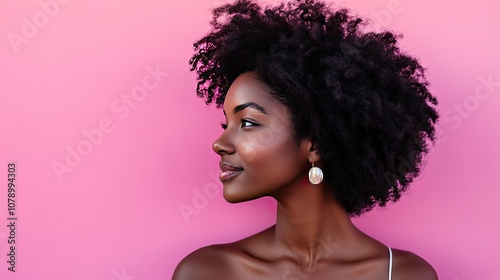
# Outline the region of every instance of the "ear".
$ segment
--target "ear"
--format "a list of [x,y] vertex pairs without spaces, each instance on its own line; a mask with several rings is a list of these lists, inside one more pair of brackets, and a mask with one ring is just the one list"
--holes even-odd
[[316,145],[309,139],[307,140],[308,154],[308,158],[309,162],[314,163],[319,162],[317,161],[321,160],[321,157],[318,152]]

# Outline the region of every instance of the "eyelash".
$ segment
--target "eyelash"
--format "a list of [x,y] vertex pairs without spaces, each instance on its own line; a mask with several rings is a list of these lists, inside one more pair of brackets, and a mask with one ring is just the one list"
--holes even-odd
[[[256,123],[245,119],[241,119],[241,124],[242,124],[241,128],[248,127],[250,126],[243,126],[243,123],[250,123],[252,127],[253,126],[257,126],[260,125]],[[228,125],[226,123],[222,123],[222,121],[220,124],[223,130],[227,129]]]

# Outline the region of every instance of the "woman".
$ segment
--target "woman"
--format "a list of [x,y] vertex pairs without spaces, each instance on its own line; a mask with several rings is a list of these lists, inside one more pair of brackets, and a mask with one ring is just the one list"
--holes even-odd
[[222,107],[226,118],[221,136],[213,143],[213,150],[219,155],[224,198],[229,202],[236,203],[268,196],[277,199],[277,219],[275,225],[254,235],[234,243],[209,246],[195,251],[183,259],[174,272],[175,279],[437,279],[435,271],[425,260],[410,252],[389,247],[363,233],[352,224],[350,217],[360,215],[377,206],[384,206],[390,201],[397,201],[420,170],[422,159],[433,139],[438,115],[435,109],[437,101],[429,92],[423,68],[416,59],[402,52],[397,45],[397,36],[390,32],[362,32],[363,20],[353,16],[345,9],[334,10],[322,2],[311,0],[299,0],[264,9],[250,0],[241,0],[213,9],[212,32],[195,43],[196,52],[189,62],[198,74],[197,94],[209,103]]

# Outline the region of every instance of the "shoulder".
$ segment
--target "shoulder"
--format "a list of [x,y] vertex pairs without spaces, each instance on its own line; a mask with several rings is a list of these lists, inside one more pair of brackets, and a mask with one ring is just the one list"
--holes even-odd
[[231,273],[229,264],[230,260],[231,251],[230,247],[223,245],[213,245],[201,248],[194,251],[185,257],[177,266],[173,275],[173,280],[209,279],[226,279]]
[[269,237],[273,226],[258,233],[238,241],[232,243],[211,245],[194,251],[183,259],[177,266],[174,272],[172,280],[211,279],[238,279],[240,274],[246,270],[241,264],[250,263],[253,259],[265,260],[265,253],[270,253],[268,249]]
[[438,278],[436,272],[432,266],[425,260],[421,257],[414,253],[405,250],[393,249],[393,279],[422,280],[437,280]]

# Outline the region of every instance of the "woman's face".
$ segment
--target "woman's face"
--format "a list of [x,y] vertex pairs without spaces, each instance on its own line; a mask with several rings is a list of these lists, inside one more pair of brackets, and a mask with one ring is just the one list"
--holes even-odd
[[275,196],[285,189],[300,184],[307,183],[307,173],[310,166],[308,161],[309,141],[303,140],[298,144],[294,141],[292,124],[287,109],[284,105],[273,100],[266,86],[257,80],[254,72],[247,72],[240,75],[232,84],[227,92],[223,106],[224,113],[226,117],[226,123],[222,125],[225,129],[222,134],[213,144],[213,150],[221,156],[221,172],[219,177],[224,186],[223,194],[225,199],[232,203],[245,201],[269,195]]

